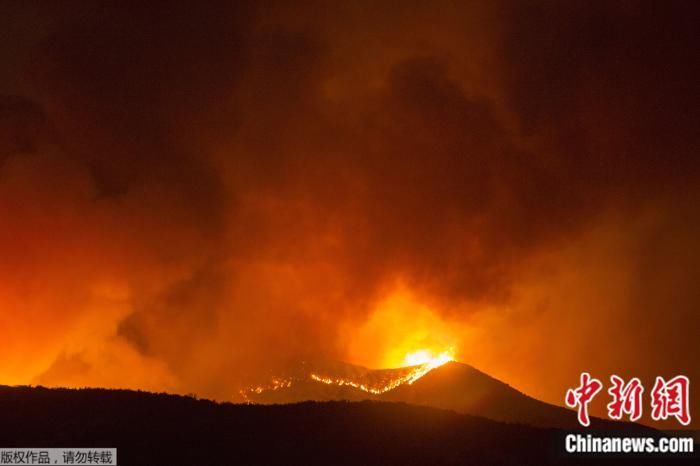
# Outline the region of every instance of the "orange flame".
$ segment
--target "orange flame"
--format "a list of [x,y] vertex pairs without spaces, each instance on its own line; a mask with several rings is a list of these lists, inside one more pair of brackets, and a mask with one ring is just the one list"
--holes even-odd
[[[369,386],[349,379],[337,378],[323,377],[316,374],[311,374],[310,378],[321,383],[343,386],[349,386],[373,394],[381,394],[394,389],[403,384],[412,384],[432,370],[454,360],[450,350],[446,351],[434,356],[430,350],[419,350],[406,355],[405,360],[411,366],[413,366],[411,370],[395,378],[388,380],[385,384],[378,386]],[[421,361],[415,365],[413,361]]]
[[455,358],[454,349],[458,340],[455,326],[445,320],[433,309],[419,301],[413,294],[403,287],[399,287],[378,305],[368,320],[361,326],[348,329],[347,335],[348,345],[348,362],[368,367],[394,368],[446,362]]

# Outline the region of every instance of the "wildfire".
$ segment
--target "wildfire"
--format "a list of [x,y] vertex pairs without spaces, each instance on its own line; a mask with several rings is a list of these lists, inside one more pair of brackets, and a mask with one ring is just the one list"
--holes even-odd
[[239,393],[243,399],[246,403],[250,403],[253,401],[249,398],[253,393],[258,395],[264,392],[269,391],[275,391],[280,389],[287,388],[291,387],[292,383],[292,379],[287,379],[273,378],[269,385],[263,386],[250,387],[248,388],[239,390]]
[[404,359],[405,365],[409,366],[424,365],[431,365],[433,368],[438,367],[450,361],[454,360],[452,349],[448,350],[434,356],[433,351],[426,349],[413,352],[407,354]]
[[386,381],[383,385],[371,386],[348,379],[325,377],[314,374],[310,375],[311,379],[328,385],[349,386],[376,395],[384,393],[394,389],[403,384],[412,384],[419,379],[432,370],[454,360],[452,354],[452,350],[446,351],[434,356],[430,350],[420,350],[407,354],[404,360],[411,369],[407,372],[398,377]]
[[[263,392],[270,393],[294,385],[294,396],[305,397],[304,393],[314,393],[315,383],[352,388],[374,395],[380,395],[405,384],[412,384],[434,369],[454,360],[457,341],[454,325],[445,321],[439,313],[423,303],[407,289],[400,287],[378,303],[370,318],[362,326],[349,328],[344,338],[348,346],[347,356],[351,363],[343,367],[320,365],[308,366],[298,371],[293,371],[291,378],[274,379],[268,385],[246,388],[239,393],[246,403],[256,399],[284,400],[284,394],[267,397],[259,397]],[[366,367],[392,368],[370,370]]]
[[459,335],[462,331],[455,327],[454,323],[447,320],[434,308],[427,304],[405,287],[397,284],[397,289],[388,294],[386,298],[378,302],[368,318],[362,325],[349,327],[346,332],[347,350],[347,357],[350,362],[367,367],[378,367],[391,368],[422,365],[426,364],[439,365],[452,359],[454,355],[452,349],[456,347],[460,341]]
[[394,389],[403,384],[412,384],[419,379],[432,370],[454,360],[452,349],[440,353],[436,355],[430,350],[424,349],[406,354],[404,359],[406,370],[400,373],[395,377],[383,380],[381,383],[369,384],[346,378],[322,376],[314,373],[310,374],[311,379],[328,385],[349,386],[376,395],[384,393]]
[[398,368],[373,371],[368,371],[373,375],[341,376],[323,374],[319,372],[312,372],[303,377],[293,378],[273,378],[270,383],[264,386],[249,387],[238,392],[245,402],[250,403],[254,402],[255,395],[259,395],[263,393],[288,388],[294,384],[311,381],[343,387],[351,387],[375,395],[383,394],[405,384],[411,385],[432,370],[454,360],[452,349],[438,353],[425,349],[407,353],[404,359],[405,365]]

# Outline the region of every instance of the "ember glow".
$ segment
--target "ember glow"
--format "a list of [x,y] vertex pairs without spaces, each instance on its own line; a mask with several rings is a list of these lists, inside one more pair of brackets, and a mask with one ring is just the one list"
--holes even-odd
[[286,388],[290,388],[293,383],[293,379],[287,378],[288,379],[273,377],[269,384],[239,389],[238,394],[241,400],[247,403],[252,403],[254,400],[250,397],[254,394],[260,395],[261,394],[268,391],[275,391]]
[[403,384],[412,384],[419,379],[432,370],[454,360],[449,352],[443,352],[433,357],[431,350],[421,350],[407,354],[405,360],[409,369],[410,370],[381,384],[372,386],[349,379],[326,377],[316,374],[311,374],[310,377],[314,380],[325,384],[343,386],[349,386],[373,394],[381,394],[394,389]]
[[[255,402],[254,395],[260,395],[266,392],[289,388],[295,383],[312,381],[334,386],[354,388],[373,395],[383,394],[405,384],[412,384],[432,370],[454,360],[452,348],[437,354],[427,348],[408,353],[405,358],[406,366],[374,371],[370,371],[370,375],[364,374],[351,376],[341,376],[316,372],[308,373],[308,380],[305,375],[295,380],[294,378],[281,378],[275,377],[267,384],[241,389],[239,393],[243,401],[250,403]],[[376,375],[381,371],[384,375],[380,377]]]

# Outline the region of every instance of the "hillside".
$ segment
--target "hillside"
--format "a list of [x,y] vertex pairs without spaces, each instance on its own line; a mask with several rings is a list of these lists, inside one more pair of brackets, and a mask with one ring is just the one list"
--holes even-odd
[[[498,421],[527,424],[532,426],[574,429],[580,428],[574,411],[537,400],[524,394],[504,383],[466,364],[455,362],[450,362],[432,370],[411,384],[405,383],[381,393],[374,393],[347,384],[347,382],[371,388],[384,386],[392,379],[398,379],[407,375],[407,368],[388,370],[373,370],[341,363],[317,365],[301,365],[283,378],[284,384],[264,388],[259,393],[252,391],[247,393],[244,401],[263,404],[310,401],[348,400],[352,401],[369,400],[400,402],[451,410],[464,414],[480,416]],[[622,423],[593,418],[591,427],[602,429],[619,429]],[[309,376],[316,372],[331,380],[344,380],[345,384],[319,382]],[[628,426],[624,428],[637,428],[643,431],[649,429],[644,426]]]
[[401,403],[349,402],[306,403],[272,406],[219,404],[209,401],[171,395],[119,390],[86,389],[78,390],[17,387],[0,387],[0,436],[3,447],[117,447],[120,465],[253,465],[270,464],[379,465],[538,464],[586,464],[579,459],[575,462],[560,455],[561,434],[554,430],[507,424],[430,408],[410,406]]
[[[572,429],[580,428],[575,411],[543,402],[528,396],[500,381],[466,364],[451,362],[430,372],[411,385],[403,385],[381,396],[382,400],[403,402],[452,410],[462,413],[486,417],[493,420],[520,423],[543,427],[554,427]],[[591,418],[591,427],[599,429],[613,429],[620,428],[621,423],[595,418]],[[632,426],[628,424],[625,428],[637,428],[643,431],[649,429],[642,426]]]

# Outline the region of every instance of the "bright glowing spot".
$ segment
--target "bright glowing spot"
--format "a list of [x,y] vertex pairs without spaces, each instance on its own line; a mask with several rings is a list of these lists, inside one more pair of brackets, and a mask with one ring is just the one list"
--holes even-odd
[[411,366],[427,364],[433,367],[438,367],[450,361],[454,360],[453,351],[451,349],[438,354],[433,353],[433,351],[426,349],[416,351],[406,354],[404,361],[404,365]]
[[401,385],[406,384],[410,385],[425,375],[432,370],[454,360],[452,353],[452,349],[435,355],[429,350],[421,350],[410,353],[406,355],[406,361],[410,367],[404,372],[397,372],[395,377],[385,380],[384,383],[371,386],[367,384],[348,379],[318,376],[318,374],[310,374],[311,379],[328,385],[349,386],[376,395],[381,394],[394,389]]
[[398,288],[385,299],[379,302],[367,321],[359,327],[355,326],[347,330],[348,348],[347,362],[373,368],[393,368],[437,363],[440,365],[455,358],[454,348],[458,346],[459,328],[452,322],[447,321],[435,310],[418,300],[417,297],[404,288]]

